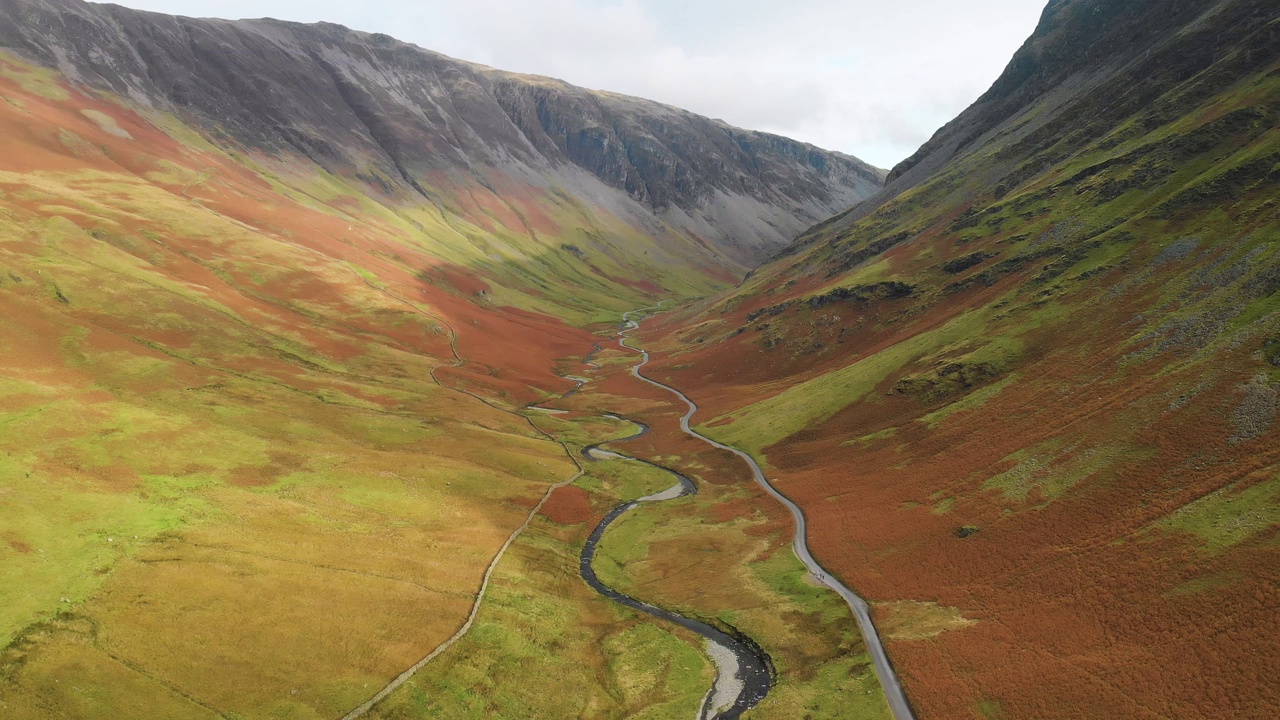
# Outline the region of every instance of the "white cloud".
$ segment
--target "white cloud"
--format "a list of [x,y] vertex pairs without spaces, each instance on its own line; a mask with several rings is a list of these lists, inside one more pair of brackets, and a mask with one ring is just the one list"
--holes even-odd
[[581,85],[652,98],[746,127],[775,132],[850,153],[886,168],[911,153],[938,128],[986,90],[1034,26],[1044,0],[895,0],[891,2],[860,0],[591,0],[484,0],[414,3],[371,0],[361,3],[311,0],[123,0],[130,6],[177,14],[224,17],[267,16],[306,22],[328,20],[364,30],[381,32],[457,57],[508,70],[550,75]]

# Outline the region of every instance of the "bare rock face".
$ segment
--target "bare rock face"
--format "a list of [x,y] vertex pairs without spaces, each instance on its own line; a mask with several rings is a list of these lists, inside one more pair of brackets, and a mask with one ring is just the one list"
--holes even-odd
[[359,177],[384,194],[430,195],[434,177],[483,182],[495,172],[594,196],[608,188],[626,195],[633,213],[655,215],[682,231],[711,242],[727,258],[748,266],[763,260],[810,224],[851,206],[881,187],[885,173],[852,157],[772,135],[740,129],[656,102],[582,89],[553,79],[518,75],[456,60],[377,34],[368,34],[325,23],[306,25],[271,20],[233,21],[182,18],[72,0],[0,0],[0,46],[60,71],[74,81],[181,115],[223,142],[272,153],[301,155],[333,172]]
[[[1201,0],[1131,0],[1127,2],[1102,2],[1098,0],[1050,0],[1032,36],[1020,48],[992,87],[961,115],[937,131],[918,151],[892,169],[887,180],[894,181],[922,163],[933,167],[972,146],[977,140],[1033,103],[1059,95],[1063,101],[1096,87],[1110,94],[1094,108],[1100,115],[1079,117],[1091,123],[1110,120],[1141,109],[1156,96],[1156,89],[1186,81],[1215,60],[1222,47],[1216,42],[1191,42],[1179,32],[1199,17],[1203,23],[1224,28],[1258,26],[1270,19],[1267,2],[1218,4]],[[1256,63],[1265,61],[1264,48],[1257,47]]]
[[[844,229],[890,200],[990,145],[994,138],[1017,136],[1015,144],[999,159],[1008,164],[1023,163],[998,181],[996,186],[1013,187],[1090,142],[1100,132],[1131,119],[1137,128],[1155,127],[1176,118],[1224,78],[1202,74],[1230,50],[1231,56],[1218,72],[1238,77],[1272,62],[1280,42],[1274,32],[1257,32],[1275,19],[1275,3],[1263,0],[1050,0],[1036,28],[988,91],[887,174],[885,188],[826,224],[825,231]],[[1181,103],[1155,103],[1167,89],[1185,85]]]

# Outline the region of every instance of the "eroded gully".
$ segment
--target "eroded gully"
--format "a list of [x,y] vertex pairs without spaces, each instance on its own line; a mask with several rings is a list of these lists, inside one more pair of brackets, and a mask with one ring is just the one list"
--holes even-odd
[[801,508],[780,492],[769,482],[758,463],[747,453],[706,436],[691,428],[690,420],[699,407],[680,390],[644,375],[640,371],[650,360],[649,352],[627,343],[626,332],[639,328],[638,323],[630,319],[631,315],[658,309],[646,308],[623,314],[624,330],[619,336],[619,344],[627,349],[641,354],[643,360],[632,368],[632,374],[639,379],[674,394],[686,404],[687,410],[680,420],[681,431],[715,447],[733,453],[748,465],[755,481],[771,496],[789,509],[795,524],[793,550],[815,579],[841,596],[855,615],[863,639],[895,720],[916,720],[914,715],[872,620],[868,603],[861,597],[822,567],[812,556],[807,545],[807,526],[805,516]]

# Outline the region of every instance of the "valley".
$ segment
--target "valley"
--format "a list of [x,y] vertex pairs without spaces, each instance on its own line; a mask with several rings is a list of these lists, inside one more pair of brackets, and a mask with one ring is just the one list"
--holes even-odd
[[[681,715],[702,705],[716,673],[699,640],[679,628],[631,617],[591,594],[575,573],[585,533],[560,528],[566,491],[592,487],[591,502],[612,505],[666,488],[631,494],[655,478],[614,461],[596,463],[580,478],[574,452],[606,438],[618,421],[523,417],[522,407],[573,388],[556,364],[597,343],[587,328],[659,297],[685,297],[724,288],[732,264],[673,227],[658,238],[632,225],[625,194],[604,195],[613,208],[591,208],[554,187],[520,200],[509,187],[475,185],[436,207],[412,199],[416,188],[380,195],[357,176],[209,141],[194,121],[128,106],[15,55],[3,59],[4,189],[1,301],[6,313],[4,356],[4,652],[0,704],[11,717],[339,717],[366,706],[370,714],[415,712],[426,684],[432,716],[539,715]],[[717,580],[713,591],[734,602],[671,603],[690,616],[749,634],[792,635],[791,622],[770,620],[768,607],[799,615],[822,605],[787,588],[799,571],[777,568],[764,586],[751,575]],[[835,619],[818,621],[769,651],[788,676],[851,662],[831,637]],[[782,685],[767,702],[787,708],[822,704],[830,677]],[[499,662],[501,693],[453,676],[455,662]],[[533,708],[524,689],[532,677],[561,677],[565,688]],[[578,618],[516,650],[509,644],[549,616]],[[377,705],[364,703],[426,657],[431,672],[408,677]],[[657,403],[623,395],[604,409],[628,413]],[[726,531],[721,539],[746,558],[763,549]],[[538,592],[513,596],[523,572]],[[874,691],[874,675],[863,671],[853,681]],[[584,628],[577,640],[563,638],[571,624]],[[603,567],[612,585],[637,593]],[[498,627],[504,649],[490,656]]]
[[185,18],[72,0],[0,0],[0,718],[406,719],[523,718],[994,720],[1108,718],[1269,720],[1280,714],[1280,442],[1280,14],[1266,1],[1053,0],[992,88],[894,169],[646,100],[468,63],[394,39],[326,23]]
[[[660,618],[660,627],[686,628],[724,647],[731,655],[717,658],[719,668],[686,698],[701,717],[735,718],[754,708],[775,713],[816,712],[838,717],[855,703],[861,717],[892,717],[851,614],[841,611],[838,599],[820,591],[802,564],[776,555],[788,547],[787,535],[775,534],[768,539],[771,570],[761,567],[743,578],[708,577],[704,564],[696,578],[681,578],[680,569],[665,576],[661,585],[638,584],[630,577],[632,561],[655,528],[649,512],[626,522],[619,540],[604,531],[631,510],[678,501],[685,507],[670,511],[677,517],[697,517],[696,524],[724,522],[726,491],[704,482],[728,486],[735,481],[723,471],[742,473],[742,467],[712,468],[695,461],[688,476],[672,468],[687,465],[679,456],[660,455],[663,464],[607,449],[576,430],[559,434],[585,463],[587,493],[579,495],[572,486],[556,491],[543,514],[558,536],[572,528],[583,550],[570,560],[568,547],[560,546],[560,582],[567,564],[578,560],[586,583],[609,600],[636,610],[642,627]],[[600,365],[588,365],[582,387],[532,408],[539,421],[566,426],[623,426],[609,448],[659,434],[646,423],[658,421],[679,433],[679,407],[667,402],[645,410],[633,405],[629,411],[646,419],[626,421],[601,406],[620,402],[620,396],[596,390],[598,382],[639,381],[637,356],[619,341],[611,351],[606,343]],[[511,670],[476,676],[477,663],[493,662],[482,647],[492,641],[471,636],[460,641],[461,658],[440,657],[447,670],[437,669],[431,677],[418,676],[369,713],[377,718],[419,714],[444,717],[471,716],[439,698],[458,699],[441,691],[437,678],[471,677],[470,698],[493,697],[483,684]],[[551,705],[531,705],[528,696],[504,697],[487,711],[506,716],[539,715],[543,713],[588,714],[602,711],[580,692],[568,697],[547,698]],[[663,543],[702,544],[705,528],[685,525],[663,531]],[[519,657],[536,674],[559,653],[544,647],[543,652]],[[664,664],[671,649],[656,645],[629,648]],[[707,582],[721,586],[714,596],[691,600],[680,598]],[[842,646],[828,650],[811,644],[841,627]],[[828,616],[818,628],[799,618],[805,607]],[[666,716],[674,704],[657,701],[641,715]],[[704,546],[666,549],[697,558]],[[549,641],[546,627],[525,641],[536,645]],[[793,597],[797,580],[805,586],[807,599]],[[773,686],[779,668],[786,668],[785,683]],[[623,664],[610,673],[636,672],[633,665]],[[524,593],[538,593],[536,584],[524,582]],[[521,537],[512,549],[538,541]],[[673,590],[691,581],[696,584],[672,596]],[[538,598],[542,602],[566,603],[565,598]],[[720,557],[703,557],[694,562],[717,563]],[[532,532],[536,537],[548,531],[535,523]],[[758,552],[761,546],[753,542],[741,551]],[[575,676],[575,681],[589,687],[595,683]],[[716,554],[735,550],[718,544]],[[731,541],[732,528],[720,540]],[[536,572],[556,572],[538,565]],[[714,606],[723,598],[727,607]]]

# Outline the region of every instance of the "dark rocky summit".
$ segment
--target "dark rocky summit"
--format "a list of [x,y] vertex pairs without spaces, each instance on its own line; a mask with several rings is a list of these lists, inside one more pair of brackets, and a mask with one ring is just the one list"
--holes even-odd
[[[1047,4],[1035,32],[1015,54],[993,86],[959,117],[944,126],[914,154],[893,168],[887,179],[893,181],[925,162],[934,167],[973,146],[978,139],[1046,97],[1071,106],[1049,127],[1079,144],[1088,126],[1109,126],[1133,113],[1157,113],[1149,104],[1159,96],[1159,90],[1185,82],[1219,59],[1226,45],[1224,33],[1260,28],[1276,16],[1274,3],[1260,2],[1212,5],[1201,0],[1132,0],[1125,2],[1054,0]],[[1235,50],[1241,53],[1236,70],[1246,72],[1274,60],[1277,38],[1267,33],[1248,36],[1248,44]],[[1164,119],[1178,115],[1174,109],[1165,107]],[[1215,87],[1207,78],[1200,81],[1201,88]],[[1159,124],[1160,118],[1152,116],[1146,125]]]
[[[457,60],[378,34],[366,34],[328,23],[305,25],[267,19],[240,21],[182,18],[72,0],[0,0],[0,46],[61,72],[75,82],[116,93],[136,103],[177,113],[223,142],[272,153],[298,154],[333,172],[359,178],[379,193],[429,196],[443,183],[489,182],[503,176],[596,198],[606,185],[639,205],[620,212],[654,214],[679,230],[712,242],[728,257],[748,265],[760,261],[806,227],[861,200],[880,188],[885,173],[852,157],[777,136],[744,130],[655,102],[579,88],[557,80],[509,73]],[[610,197],[604,204],[612,208],[622,200]]]
[[[912,187],[954,167],[976,150],[991,148],[997,141],[1004,147],[992,166],[996,191],[1013,188],[1048,169],[1122,122],[1133,121],[1131,133],[1140,134],[1177,119],[1225,84],[1265,67],[1280,54],[1280,38],[1269,26],[1278,11],[1271,0],[1124,0],[1053,0],[1047,5],[1036,28],[988,91],[888,174],[885,187],[867,200],[805,234],[810,237],[846,228]],[[1161,99],[1170,88],[1181,88],[1175,95]],[[1115,187],[1117,195],[1127,188]]]

